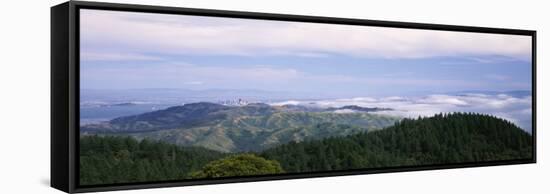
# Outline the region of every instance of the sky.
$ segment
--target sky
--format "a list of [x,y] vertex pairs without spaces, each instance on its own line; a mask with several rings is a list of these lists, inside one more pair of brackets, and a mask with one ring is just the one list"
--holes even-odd
[[[205,101],[205,93],[224,101],[228,94],[270,97],[283,99],[272,104],[286,104],[317,105],[327,107],[338,107],[352,104],[368,107],[380,107],[393,109],[382,113],[405,117],[428,116],[442,112],[477,112],[495,115],[513,122],[531,132],[532,105],[530,92],[519,95],[514,91],[531,90],[531,36],[408,29],[259,20],[92,10],[81,9],[80,24],[81,88],[85,97],[89,91],[102,92],[112,99],[117,90],[123,98],[129,98],[132,92],[140,93],[139,97],[151,95],[155,92],[203,96],[198,101]],[[190,90],[207,91],[195,93]]]
[[496,91],[531,90],[531,40],[529,36],[408,29],[259,20],[109,11],[82,9],[80,14],[81,62],[81,88],[92,89],[174,88],[200,90],[213,89],[245,89],[270,91],[301,92],[317,95],[337,94],[348,97],[429,94],[470,90]]

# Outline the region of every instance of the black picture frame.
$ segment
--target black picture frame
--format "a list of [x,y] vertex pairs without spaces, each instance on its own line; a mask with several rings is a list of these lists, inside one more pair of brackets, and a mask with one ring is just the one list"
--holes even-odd
[[[232,11],[171,7],[75,1],[71,1],[51,7],[51,186],[65,192],[71,193],[166,187],[213,184],[290,179],[382,173],[476,167],[503,165],[536,163],[536,31],[530,30],[509,29],[463,26],[371,20],[295,15]],[[79,114],[79,48],[79,9],[89,9],[123,11],[205,16],[303,22],[369,26],[467,32],[523,35],[532,37],[532,107],[533,113],[532,123],[533,151],[531,159],[435,165],[380,168],[372,169],[288,174],[200,180],[188,180],[164,182],[158,182],[84,186],[78,185],[79,169],[79,126],[78,122]]]

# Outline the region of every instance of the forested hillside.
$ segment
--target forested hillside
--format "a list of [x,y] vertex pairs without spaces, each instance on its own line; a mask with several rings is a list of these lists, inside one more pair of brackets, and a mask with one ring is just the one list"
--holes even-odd
[[[508,121],[492,116],[469,113],[455,113],[451,114],[439,114],[428,118],[404,119],[392,126],[379,130],[342,137],[330,137],[320,140],[311,140],[300,142],[293,142],[255,153],[236,153],[226,154],[202,148],[192,147],[182,147],[166,143],[147,140],[138,141],[131,137],[95,136],[82,136],[80,140],[80,180],[82,185],[151,181],[178,180],[189,178],[235,176],[284,172],[288,173],[384,167],[407,166],[434,164],[443,164],[520,159],[528,159],[532,157],[532,136]],[[318,128],[327,127],[318,124]]]
[[210,161],[222,158],[224,154],[202,148],[188,147],[181,147],[165,143],[146,140],[138,141],[130,137],[111,137],[85,136],[80,138],[80,184],[85,185],[104,184],[155,181],[178,180],[189,178],[189,173],[198,170]]
[[429,118],[405,119],[399,122],[394,126],[381,130],[344,137],[333,137],[318,141],[285,144],[265,151],[260,155],[266,158],[279,161],[286,172],[301,172],[381,167],[440,164],[518,159],[532,158],[532,136],[508,121],[491,116],[471,113],[454,113],[445,115],[439,114]]

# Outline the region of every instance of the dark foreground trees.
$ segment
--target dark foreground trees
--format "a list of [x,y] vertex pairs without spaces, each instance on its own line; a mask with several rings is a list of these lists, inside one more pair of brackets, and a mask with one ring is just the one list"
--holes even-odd
[[442,164],[504,160],[527,159],[532,158],[532,136],[510,122],[493,116],[471,113],[455,113],[451,114],[438,114],[430,118],[404,119],[393,126],[381,130],[344,137],[327,138],[323,140],[297,143],[290,143],[264,151],[260,156],[273,160],[277,160],[287,172],[304,172],[382,167]]
[[160,142],[146,140],[138,141],[130,137],[121,137],[107,136],[103,137],[95,136],[85,136],[80,138],[80,185],[87,185],[140,182],[153,181],[179,180],[189,178],[189,174],[200,169],[206,164],[211,161],[224,157],[225,154],[203,148],[183,147]]

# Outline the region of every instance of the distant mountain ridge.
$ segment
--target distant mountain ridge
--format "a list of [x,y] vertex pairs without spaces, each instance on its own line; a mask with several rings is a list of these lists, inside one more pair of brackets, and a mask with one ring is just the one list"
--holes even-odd
[[130,136],[140,139],[147,138],[187,146],[200,146],[210,149],[225,152],[250,151],[258,151],[284,143],[292,141],[303,141],[309,139],[319,139],[334,136],[343,136],[385,127],[391,125],[401,118],[372,114],[368,113],[383,109],[375,108],[368,108],[356,106],[345,108],[358,110],[358,112],[350,113],[334,113],[338,108],[321,109],[297,106],[273,106],[261,103],[253,103],[243,106],[226,106],[214,103],[200,102],[171,107],[166,109],[130,116],[120,117],[104,123],[84,125],[80,129],[82,135],[92,134]]
[[111,132],[115,133],[151,131],[175,128],[176,127],[190,127],[207,124],[220,119],[224,119],[225,115],[215,114],[209,114],[219,111],[229,109],[229,107],[213,103],[200,103],[188,104],[184,106],[176,106],[161,110],[130,116],[116,118],[106,123],[94,124],[86,125],[81,127],[80,130],[86,132]]

